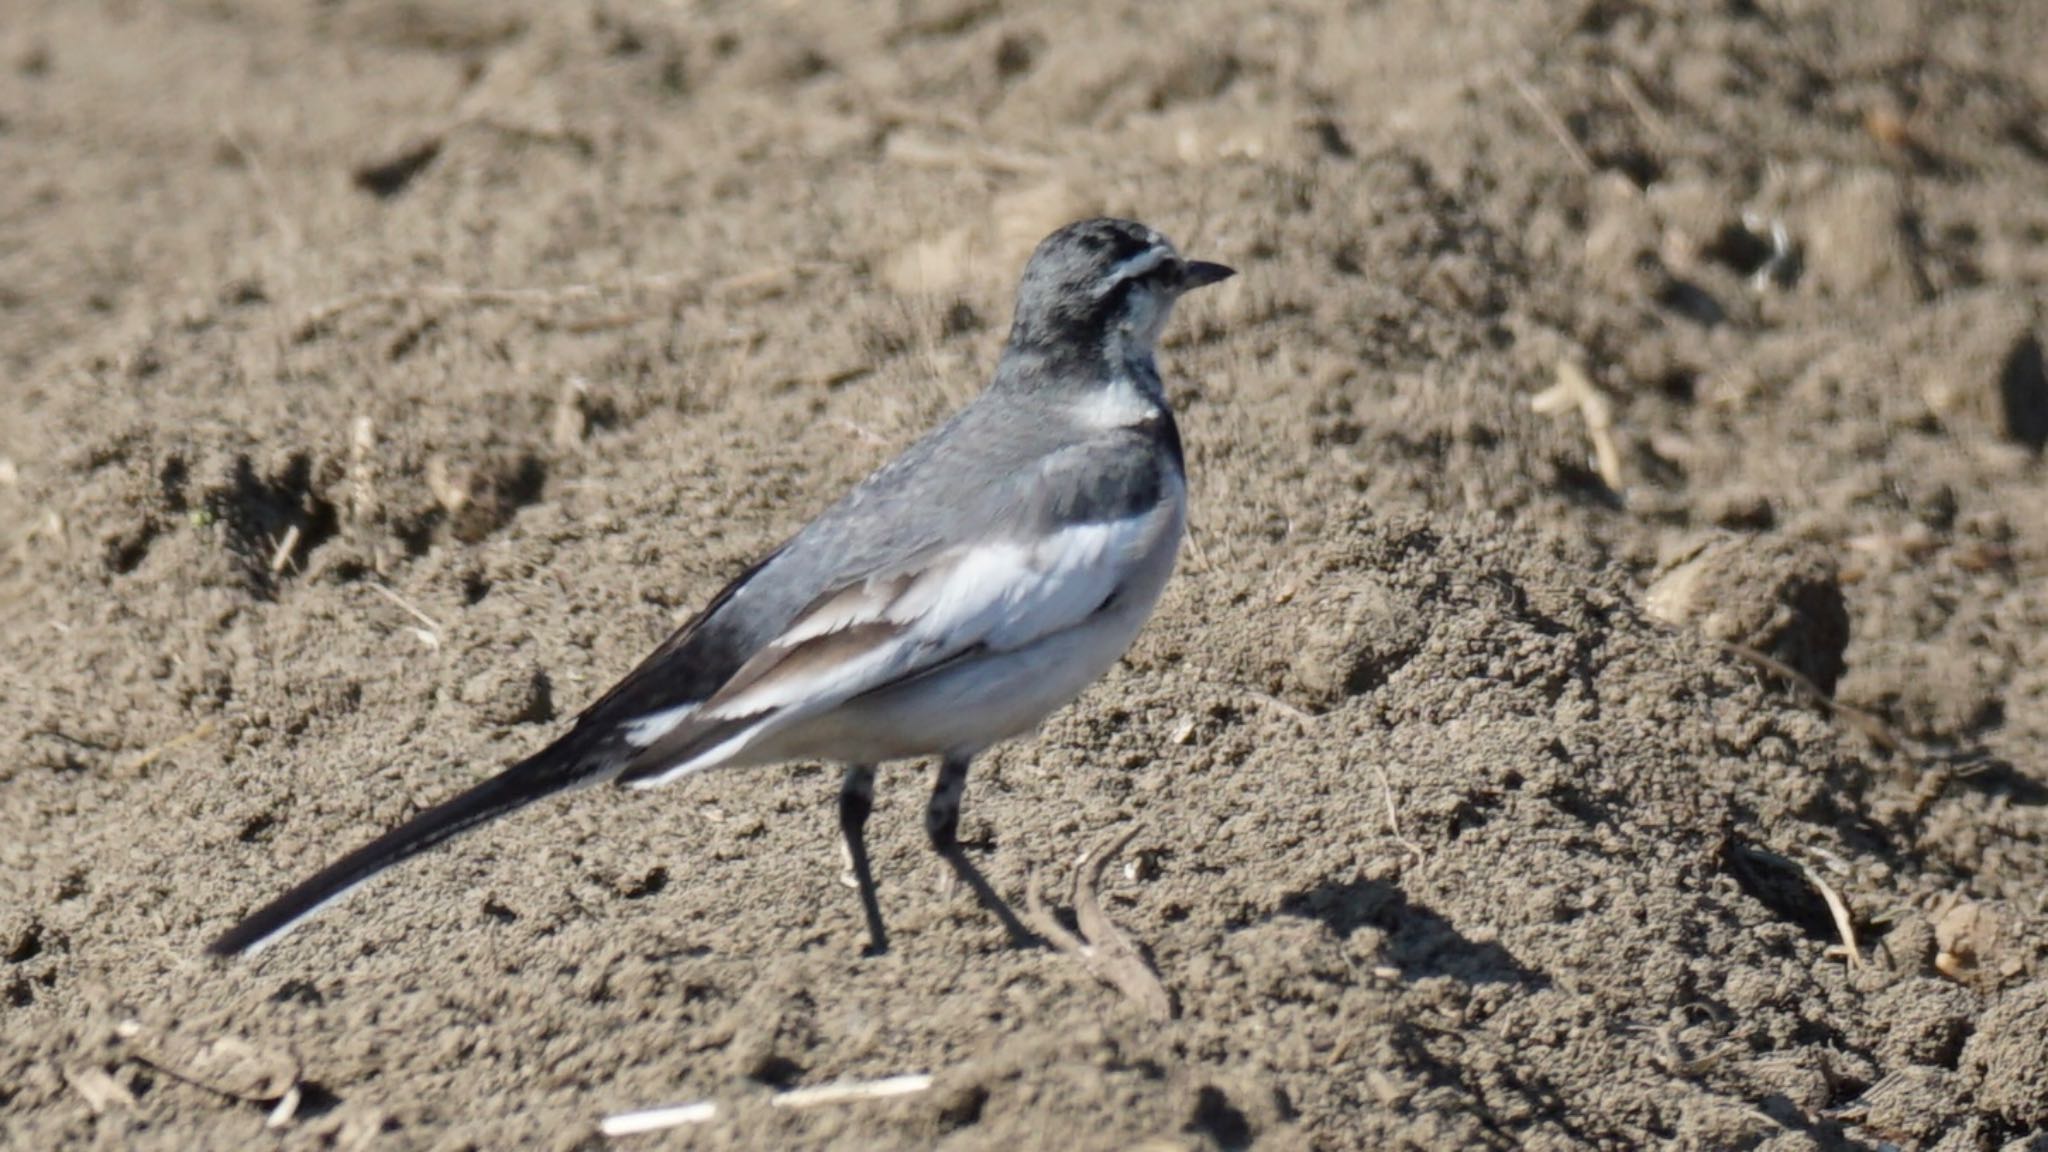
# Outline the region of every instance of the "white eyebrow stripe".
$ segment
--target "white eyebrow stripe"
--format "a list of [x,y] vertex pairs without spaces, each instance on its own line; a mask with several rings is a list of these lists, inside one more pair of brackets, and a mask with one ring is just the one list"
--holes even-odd
[[1177,258],[1174,250],[1163,244],[1155,244],[1144,251],[1116,265],[1103,279],[1097,290],[1097,296],[1105,294],[1124,281],[1149,274],[1165,262]]

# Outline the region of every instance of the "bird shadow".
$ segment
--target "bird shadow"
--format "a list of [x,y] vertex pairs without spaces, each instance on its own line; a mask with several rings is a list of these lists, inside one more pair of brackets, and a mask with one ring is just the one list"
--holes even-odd
[[1467,984],[1512,984],[1532,990],[1549,986],[1548,976],[1523,964],[1495,940],[1473,940],[1440,914],[1411,899],[1399,887],[1369,878],[1326,882],[1284,896],[1278,914],[1318,920],[1346,939],[1361,928],[1374,928],[1386,934],[1386,956],[1409,980],[1442,974]]

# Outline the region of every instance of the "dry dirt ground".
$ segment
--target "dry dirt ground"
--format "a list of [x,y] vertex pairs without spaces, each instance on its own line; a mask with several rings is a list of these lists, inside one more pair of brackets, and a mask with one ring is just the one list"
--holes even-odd
[[[2043,1149],[2048,1137],[2048,387],[2042,364],[2048,225],[2048,4],[1798,0],[1034,5],[968,0],[831,5],[7,0],[0,23],[0,1135],[7,1148],[596,1147],[600,1116],[664,1102],[717,1101],[711,1121],[625,1146],[1012,1149],[1593,1147]],[[1100,210],[1137,216],[1243,275],[1182,311],[1163,354],[1193,469],[1194,537],[1157,619],[1098,690],[980,768],[964,830],[997,887],[1072,907],[1077,854],[1135,830],[1100,894],[1170,994],[1162,1020],[1063,953],[1015,950],[966,895],[942,892],[921,835],[922,770],[885,773],[875,834],[894,953],[862,960],[859,905],[837,881],[833,771],[818,765],[699,778],[651,795],[598,789],[544,805],[407,867],[252,962],[206,963],[202,942],[327,857],[538,746],[745,563],[975,390],[995,357],[1022,255],[1052,225]],[[930,1072],[930,1090],[896,1099],[777,1108],[777,1091]]]

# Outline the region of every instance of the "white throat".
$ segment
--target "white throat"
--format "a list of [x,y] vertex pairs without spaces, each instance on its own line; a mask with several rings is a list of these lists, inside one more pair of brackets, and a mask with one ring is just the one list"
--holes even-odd
[[1166,403],[1161,380],[1148,349],[1144,357],[1116,356],[1104,381],[1081,401],[1078,410],[1082,422],[1089,427],[1105,430],[1143,426],[1164,416]]
[[1166,413],[1166,397],[1155,359],[1155,343],[1172,310],[1174,296],[1142,288],[1132,293],[1124,315],[1105,340],[1105,380],[1081,403],[1081,417],[1088,426],[1103,429],[1136,427],[1155,421]]

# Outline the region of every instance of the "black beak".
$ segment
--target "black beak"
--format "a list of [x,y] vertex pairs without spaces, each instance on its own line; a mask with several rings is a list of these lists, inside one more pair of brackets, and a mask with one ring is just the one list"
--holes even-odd
[[1181,291],[1185,292],[1217,283],[1235,275],[1236,271],[1230,267],[1216,263],[1200,261],[1186,261],[1183,266]]

